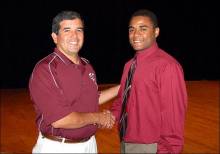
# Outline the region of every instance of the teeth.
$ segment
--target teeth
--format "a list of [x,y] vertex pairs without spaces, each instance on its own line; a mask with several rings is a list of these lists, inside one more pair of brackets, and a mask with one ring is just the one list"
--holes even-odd
[[134,41],[135,43],[139,43],[141,41]]
[[70,44],[77,44],[77,42],[70,42]]

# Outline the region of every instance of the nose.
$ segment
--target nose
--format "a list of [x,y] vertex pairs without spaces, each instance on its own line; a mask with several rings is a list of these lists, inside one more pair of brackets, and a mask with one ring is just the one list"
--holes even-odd
[[140,30],[136,29],[134,31],[134,36],[140,35]]
[[71,31],[71,36],[72,38],[76,38],[77,36],[77,32],[75,31]]

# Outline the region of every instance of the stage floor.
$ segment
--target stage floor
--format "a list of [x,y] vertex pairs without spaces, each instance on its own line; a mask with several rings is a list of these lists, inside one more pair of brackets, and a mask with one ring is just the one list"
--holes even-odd
[[[188,101],[188,107],[185,128],[185,141],[183,153],[193,153],[197,154],[199,153],[208,154],[219,153],[219,92],[219,81],[205,81],[187,81]],[[0,149],[1,153],[31,153],[32,148],[36,142],[37,132],[35,125],[35,115],[33,107],[31,102],[29,96],[27,89],[1,89],[1,144]],[[99,129],[96,135],[99,153],[119,153],[119,143],[118,132],[115,126],[112,130],[103,129]],[[112,101],[100,106],[100,110],[107,109],[111,106]],[[107,85],[101,85],[100,88],[104,88],[112,85],[105,84]]]

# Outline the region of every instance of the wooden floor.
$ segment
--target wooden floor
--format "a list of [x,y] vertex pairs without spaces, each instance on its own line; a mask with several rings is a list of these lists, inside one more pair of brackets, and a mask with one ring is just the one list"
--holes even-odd
[[[219,81],[188,81],[187,84],[188,95],[189,97],[188,104],[188,108],[186,121],[185,128],[185,143],[183,153],[194,153],[196,154],[201,153],[208,154],[215,153],[219,153],[219,94]],[[1,118],[1,144],[0,149],[1,153],[30,153],[35,143],[37,135],[37,131],[34,123],[35,115],[33,107],[29,97],[27,89],[13,89],[9,90],[5,89],[1,89],[1,112],[0,110]],[[98,149],[99,153],[119,153],[119,142],[118,133],[116,127],[112,128],[114,129],[109,130],[101,129],[97,131],[96,137],[98,145]],[[111,101],[101,106],[100,105],[100,110],[110,108],[112,101]]]

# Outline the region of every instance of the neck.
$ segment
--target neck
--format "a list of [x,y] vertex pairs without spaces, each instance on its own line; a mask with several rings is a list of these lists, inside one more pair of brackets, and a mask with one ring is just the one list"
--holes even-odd
[[79,58],[78,54],[75,54],[69,55],[65,53],[64,53],[67,58],[71,60],[74,64],[80,64],[80,56]]
[[78,55],[74,57],[72,56],[68,57],[72,62],[76,64],[80,64],[80,59]]

